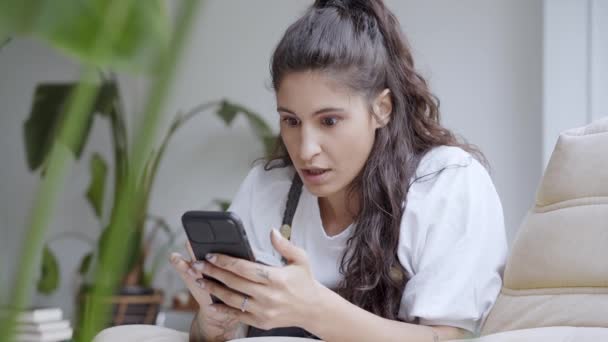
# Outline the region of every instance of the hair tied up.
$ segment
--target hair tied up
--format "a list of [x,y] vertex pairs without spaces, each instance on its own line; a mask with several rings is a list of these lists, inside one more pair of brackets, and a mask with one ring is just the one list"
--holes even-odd
[[380,2],[382,5],[382,0],[316,0],[312,7],[317,8],[323,8],[332,7],[347,11],[358,10],[368,13],[373,13],[374,3]]
[[[343,17],[348,18],[354,22],[357,27],[362,20],[366,22],[363,27],[381,26],[386,10],[383,0],[316,0],[312,7],[319,10],[328,9],[334,9]],[[374,29],[371,28],[370,35],[374,38],[376,34]]]

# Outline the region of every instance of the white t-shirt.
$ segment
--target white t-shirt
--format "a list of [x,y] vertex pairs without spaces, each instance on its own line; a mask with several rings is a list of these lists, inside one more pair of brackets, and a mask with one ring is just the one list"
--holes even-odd
[[[406,208],[402,219],[397,258],[411,277],[403,293],[398,317],[406,322],[418,318],[420,324],[456,326],[477,333],[494,303],[501,288],[503,271],[508,251],[501,203],[492,181],[485,168],[468,153],[457,147],[442,146],[433,149],[423,157],[416,172],[415,180],[408,191]],[[251,170],[238,191],[229,210],[241,218],[253,249],[262,253],[278,255],[270,243],[270,229],[280,227],[287,196],[295,170],[290,167],[265,171],[261,164]],[[339,267],[346,243],[353,229],[353,224],[338,235],[329,237],[323,228],[317,199],[304,186],[292,224],[292,243],[306,250],[315,278],[326,287],[335,288],[342,277]]]

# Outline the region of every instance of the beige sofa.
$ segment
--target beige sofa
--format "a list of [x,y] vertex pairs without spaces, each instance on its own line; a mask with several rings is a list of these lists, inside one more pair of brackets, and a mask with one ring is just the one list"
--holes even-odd
[[[608,341],[608,259],[608,117],[584,127],[563,132],[559,138],[537,192],[535,205],[526,216],[515,238],[505,270],[503,288],[493,308],[482,326],[481,336],[475,342],[526,342],[547,341],[568,342]],[[104,330],[96,337],[95,342],[150,341],[188,341],[187,333],[157,327],[143,326],[122,326]],[[304,339],[278,338],[254,338],[246,341],[301,341]]]
[[513,243],[505,270],[503,288],[481,331],[483,342],[526,341],[608,341],[608,321],[608,117],[584,127],[563,132],[558,140],[538,189],[535,204],[524,219]]

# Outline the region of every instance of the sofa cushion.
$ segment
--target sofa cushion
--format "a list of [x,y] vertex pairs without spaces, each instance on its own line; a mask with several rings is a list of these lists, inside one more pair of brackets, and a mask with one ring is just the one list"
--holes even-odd
[[608,116],[587,126],[568,130],[560,134],[538,190],[536,202],[536,207],[545,207],[562,201],[585,198],[601,197],[606,198],[608,194],[608,140]]
[[188,333],[162,327],[150,325],[122,325],[105,329],[98,334],[93,340],[93,342],[174,342],[188,342],[189,338]]
[[511,330],[548,326],[569,326],[608,327],[608,117],[584,127],[567,131],[560,135],[538,190],[535,205],[526,216],[514,241],[505,267],[503,287],[495,304],[481,330],[482,335]]
[[[603,328],[585,327],[576,327],[561,326],[557,327],[548,327],[508,331],[489,335],[466,341],[473,342],[589,342],[608,341],[608,329]],[[455,342],[458,340],[448,341]]]
[[[188,333],[162,327],[150,325],[122,325],[105,329],[94,338],[93,342],[189,342],[189,337]],[[236,339],[231,341],[262,342],[294,342],[317,341],[319,340],[290,337],[258,337],[254,338]]]

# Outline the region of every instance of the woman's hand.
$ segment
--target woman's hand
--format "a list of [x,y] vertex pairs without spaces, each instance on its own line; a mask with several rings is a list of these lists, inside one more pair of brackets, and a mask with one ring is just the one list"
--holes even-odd
[[247,328],[234,317],[236,316],[225,313],[211,310],[212,303],[209,292],[197,285],[202,281],[201,265],[201,261],[196,261],[190,245],[187,241],[186,245],[189,251],[192,261],[185,260],[179,253],[172,253],[170,259],[172,266],[176,270],[199,305],[199,310],[192,323],[190,340],[195,341],[201,340],[210,341],[224,341],[232,339],[245,337]]
[[223,301],[226,305],[218,304],[210,305],[218,312],[231,316],[246,324],[266,330],[273,328],[291,326],[306,327],[306,323],[315,319],[315,310],[318,306],[316,302],[323,286],[314,279],[307,256],[305,251],[293,245],[273,229],[271,235],[272,244],[275,248],[287,261],[289,265],[282,267],[267,266],[245,260],[222,255],[208,255],[202,269],[203,273],[222,282],[225,286],[214,281],[204,280],[198,284],[204,289]]

